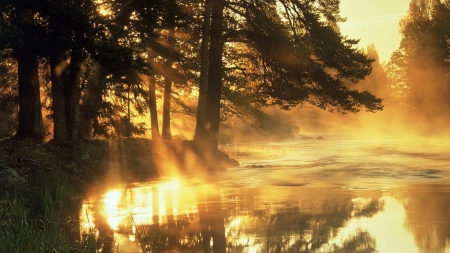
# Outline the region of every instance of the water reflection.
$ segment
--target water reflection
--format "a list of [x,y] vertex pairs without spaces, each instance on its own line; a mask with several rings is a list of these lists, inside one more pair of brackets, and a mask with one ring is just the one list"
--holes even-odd
[[[376,252],[378,242],[372,234],[371,227],[361,225],[383,213],[399,217],[397,213],[403,211],[387,207],[383,191],[356,191],[339,188],[328,188],[267,186],[263,188],[222,188],[217,185],[201,184],[192,184],[186,181],[161,181],[130,185],[126,187],[115,189],[90,200],[86,200],[81,216],[85,233],[95,228],[102,244],[102,252],[109,252],[117,250],[121,252],[143,252],[147,250],[154,252],[159,249],[163,252],[330,252]],[[360,225],[354,225],[354,221],[359,221]]]
[[450,185],[444,184],[425,184],[414,184],[409,186],[409,190],[404,193],[403,202],[406,210],[406,216],[408,221],[407,226],[414,234],[414,239],[421,252],[450,252]]

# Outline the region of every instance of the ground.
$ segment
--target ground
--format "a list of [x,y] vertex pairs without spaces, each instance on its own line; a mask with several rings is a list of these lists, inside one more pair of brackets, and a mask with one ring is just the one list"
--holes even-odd
[[[149,139],[137,138],[109,140],[85,140],[75,143],[58,144],[51,142],[42,143],[34,139],[8,138],[0,141],[0,170],[10,168],[15,170],[21,176],[26,178],[38,171],[50,172],[82,189],[93,184],[100,184],[104,181],[114,178],[123,181],[131,181],[144,180],[160,176],[167,169],[171,168],[183,169],[186,156],[194,154],[191,142],[176,140],[170,142],[162,142],[158,144]],[[238,165],[237,161],[228,158],[227,154],[219,153],[223,162],[220,169],[231,166]],[[208,168],[203,159],[199,159],[198,155],[194,155],[204,168]],[[217,158],[213,161],[217,165]]]
[[[99,182],[105,178],[111,166],[124,167],[125,161],[128,168],[133,168],[133,170],[128,171],[129,177],[137,177],[136,173],[141,173],[138,178],[149,177],[155,174],[154,163],[152,157],[152,145],[151,141],[143,139],[134,139],[119,141],[102,140],[84,141],[74,144],[70,143],[64,144],[56,144],[52,142],[42,143],[32,139],[25,139],[12,138],[0,141],[0,162],[3,168],[11,168],[16,170],[19,174],[25,178],[40,170],[50,172],[64,179],[68,180],[81,187],[86,184],[90,184],[94,182]],[[122,152],[111,153],[111,146],[117,147]]]

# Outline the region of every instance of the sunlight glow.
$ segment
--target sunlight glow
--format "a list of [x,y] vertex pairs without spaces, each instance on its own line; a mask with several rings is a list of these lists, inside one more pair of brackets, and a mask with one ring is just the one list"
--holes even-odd
[[158,196],[159,203],[158,207],[159,223],[166,223],[167,221],[167,216],[166,203],[165,192],[163,191],[159,191]]
[[105,200],[104,198],[105,207],[105,211],[107,215],[109,224],[112,229],[117,230],[120,221],[118,215],[118,206],[120,199],[122,195],[120,191],[118,190],[113,190],[105,194]]

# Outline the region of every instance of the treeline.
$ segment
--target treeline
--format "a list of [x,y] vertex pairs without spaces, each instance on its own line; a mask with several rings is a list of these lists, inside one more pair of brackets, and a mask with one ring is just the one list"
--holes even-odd
[[386,67],[390,85],[393,89],[392,97],[398,102],[410,108],[417,122],[423,120],[429,123],[428,127],[439,131],[446,127],[449,119],[448,112],[450,108],[450,1],[430,0],[412,0],[407,14],[400,23],[402,39],[399,49],[393,53],[389,62]]
[[[413,134],[428,135],[438,135],[448,133],[450,118],[449,112],[450,108],[450,1],[432,0],[411,0],[408,11],[400,22],[400,29],[401,41],[399,47],[392,55],[388,62],[380,64],[377,61],[373,63],[373,71],[367,78],[356,85],[370,90],[376,95],[383,98],[387,116],[381,124],[394,126],[404,132],[409,131]],[[377,58],[375,47],[368,47],[367,54],[372,57]]]
[[[143,133],[149,126],[153,138],[171,139],[171,114],[175,111],[194,116],[196,120],[194,143],[211,148],[217,148],[220,121],[232,114],[250,122],[261,122],[267,115],[260,109],[269,105],[288,109],[307,103],[329,111],[357,112],[363,109],[374,112],[383,109],[382,100],[366,90],[351,89],[351,85],[363,79],[371,72],[374,59],[357,49],[357,41],[341,35],[338,25],[343,19],[339,15],[339,1],[265,0],[238,1],[232,0],[63,0],[3,0],[0,4],[0,26],[1,74],[0,93],[3,117],[13,117],[9,124],[4,120],[5,127],[14,128],[15,135],[44,139],[43,112],[47,112],[52,121],[53,140],[57,142],[76,141],[96,135],[108,136],[112,134],[125,137]],[[150,112],[151,126],[134,123],[134,118]],[[162,101],[162,116],[158,114],[157,105]],[[158,121],[162,117],[161,131]]]

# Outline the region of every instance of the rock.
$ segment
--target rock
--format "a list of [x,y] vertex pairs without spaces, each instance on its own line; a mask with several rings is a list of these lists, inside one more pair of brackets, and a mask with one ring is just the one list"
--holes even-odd
[[253,165],[248,165],[245,167],[254,168],[263,168],[266,166],[262,165],[258,165],[252,164]]
[[322,136],[319,136],[315,139],[318,140],[324,140],[326,139]]
[[17,172],[13,169],[9,169],[9,168],[0,171],[0,180],[3,182],[15,184],[16,183],[25,183],[25,179],[19,176]]
[[23,185],[25,183],[25,179],[18,174],[14,169],[7,168],[7,169],[0,170],[0,192],[2,191],[6,191],[11,190],[18,187],[19,186]]
[[90,157],[90,154],[88,152],[84,152],[80,155],[80,159],[83,161],[87,161]]

